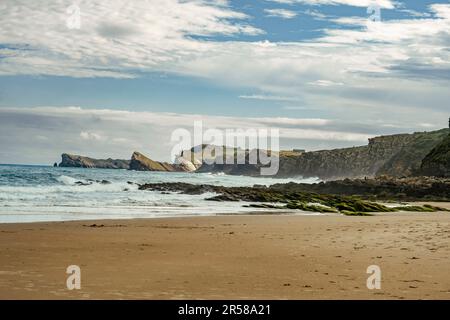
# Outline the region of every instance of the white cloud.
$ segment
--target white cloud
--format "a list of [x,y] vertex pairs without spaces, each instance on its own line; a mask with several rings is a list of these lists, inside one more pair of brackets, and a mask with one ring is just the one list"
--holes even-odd
[[324,14],[318,11],[319,10],[313,10],[309,9],[302,12],[305,14],[314,17],[315,19],[322,20],[328,17]]
[[427,12],[420,12],[415,10],[407,9],[400,9],[399,11],[407,14],[413,17],[427,17],[427,18],[431,16],[431,14]]
[[335,82],[328,80],[317,80],[315,81],[307,83],[314,86],[320,86],[324,87],[337,86],[344,85],[344,83],[340,82]]
[[367,18],[361,17],[342,17],[338,18],[334,18],[329,20],[338,24],[346,25],[361,26],[367,26],[369,21]]
[[262,100],[273,101],[296,101],[299,99],[295,97],[283,96],[266,95],[258,94],[254,94],[252,95],[240,95],[239,98],[244,99]]
[[333,122],[327,119],[304,119],[280,117],[273,117],[271,118],[248,118],[252,121],[266,125],[272,126],[276,125],[305,126],[303,125],[314,126],[324,126]]
[[[131,77],[132,71],[141,70],[151,71],[160,70],[170,70],[173,63],[209,49],[208,43],[193,39],[190,36],[209,36],[217,34],[230,36],[239,34],[256,35],[265,32],[246,23],[247,15],[230,9],[226,1],[217,1],[137,0],[132,2],[124,0],[113,0],[105,2],[82,0],[76,2],[80,9],[81,29],[67,29],[66,21],[73,13],[67,14],[66,9],[71,3],[61,0],[44,0],[36,2],[9,0],[2,0],[0,7],[2,14],[0,18],[0,43],[8,45],[6,49],[0,49],[0,56],[6,57],[0,67],[0,74],[41,74],[64,75],[79,77],[103,76],[108,77]],[[9,46],[25,48],[22,50],[11,50]]]
[[[0,75],[29,74],[62,75],[78,77],[136,77],[138,73],[159,71],[207,79],[258,94],[241,95],[242,99],[266,100],[275,102],[301,102],[302,107],[310,110],[325,109],[330,117],[358,120],[369,118],[386,118],[411,124],[422,118],[425,123],[438,123],[448,112],[450,69],[450,4],[436,4],[429,7],[431,17],[383,21],[366,28],[364,19],[352,17],[336,18],[335,23],[355,27],[350,29],[326,29],[323,36],[312,40],[295,42],[245,41],[232,40],[221,42],[205,40],[198,36],[226,35],[230,36],[264,34],[263,30],[251,25],[251,18],[230,6],[227,1],[212,1],[138,0],[134,1],[116,0],[105,2],[80,0],[82,24],[80,30],[70,30],[65,27],[67,1],[57,0],[25,1],[1,0],[0,5],[0,43],[4,44],[0,49]],[[328,4],[337,5],[342,4],[365,7],[369,1],[347,1],[277,0],[286,3]],[[378,3],[384,8],[393,8],[397,2],[385,0]],[[117,137],[108,135],[110,142]]]
[[294,11],[283,9],[264,9],[264,11],[268,17],[276,17],[286,19],[291,19],[296,17],[297,15],[298,14]]
[[81,139],[85,140],[98,141],[105,141],[107,138],[98,133],[85,131],[81,131],[80,134]]
[[307,110],[310,109],[304,106],[283,106],[282,109],[287,110]]
[[269,0],[269,1],[286,4],[291,4],[298,3],[310,5],[344,5],[360,7],[368,7],[371,5],[376,4],[382,8],[389,9],[394,9],[398,3],[397,1],[387,0]]

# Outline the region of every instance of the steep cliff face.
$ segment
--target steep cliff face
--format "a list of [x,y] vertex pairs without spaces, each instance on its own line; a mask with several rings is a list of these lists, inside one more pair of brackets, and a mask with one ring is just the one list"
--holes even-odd
[[69,167],[92,168],[115,169],[129,169],[130,160],[110,159],[95,159],[87,157],[77,155],[67,154],[65,153],[61,155],[62,159],[61,164],[60,162],[59,167]]
[[130,170],[145,171],[169,171],[167,172],[184,171],[180,167],[164,162],[158,162],[151,159],[138,152],[134,152],[132,156],[131,161],[129,167]]
[[435,147],[430,152],[422,161],[420,169],[418,171],[419,174],[423,175],[441,177],[450,177],[450,134],[444,138],[444,140]]
[[217,154],[213,156],[208,151],[206,157],[208,161],[203,160],[203,163],[196,172],[211,172],[215,173],[222,172],[231,175],[236,175],[259,176],[262,165],[258,159],[259,150],[256,149],[252,150],[247,150],[232,148],[223,148],[219,148]]
[[443,129],[437,131],[416,133],[412,135],[412,140],[402,146],[399,151],[392,156],[377,172],[376,176],[385,175],[396,177],[401,177],[415,175],[420,169],[423,160],[430,151],[440,143],[448,134],[448,129]]
[[325,180],[348,178],[371,177],[375,176],[380,168],[405,145],[409,143],[414,139],[413,135],[401,134],[402,135],[383,136],[372,138],[367,146],[309,152],[295,156],[285,157],[281,154],[279,176],[287,177],[294,175],[299,175],[305,177],[318,177]]
[[[410,134],[401,134],[371,138],[367,146],[299,153],[280,151],[279,156],[279,166],[278,177],[290,177],[294,176],[313,177],[318,177],[323,180],[334,180],[344,178],[352,178],[373,177],[383,175],[388,175],[396,177],[411,175],[419,167],[422,160],[428,152],[442,140],[448,131],[443,130]],[[222,171],[228,174],[245,175],[259,175],[260,165],[213,164],[209,165],[204,165],[197,171],[206,172],[213,172]]]

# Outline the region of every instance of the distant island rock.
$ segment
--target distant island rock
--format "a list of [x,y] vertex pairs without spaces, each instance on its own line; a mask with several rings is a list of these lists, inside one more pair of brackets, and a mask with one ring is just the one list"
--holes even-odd
[[114,169],[128,169],[130,164],[130,160],[110,159],[112,158],[106,159],[95,159],[83,156],[75,155],[65,153],[61,155],[62,159],[61,164],[60,162],[59,167],[68,167],[91,168]]
[[126,169],[140,171],[151,171],[174,172],[186,172],[195,171],[198,167],[186,159],[179,157],[177,158],[176,163],[172,164],[165,162],[161,162],[155,161],[138,152],[134,152],[131,157],[131,160],[111,159],[96,159],[84,156],[69,154],[65,153],[61,155],[62,160],[58,167],[96,168],[107,169]]

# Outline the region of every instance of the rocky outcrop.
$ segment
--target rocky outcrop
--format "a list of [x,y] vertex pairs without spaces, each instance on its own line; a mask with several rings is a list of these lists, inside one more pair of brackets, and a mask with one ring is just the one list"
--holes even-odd
[[417,174],[439,177],[450,177],[450,134],[445,137],[443,141],[430,151],[422,161],[420,169]]
[[129,170],[146,171],[164,171],[168,172],[183,171],[182,167],[170,164],[166,162],[158,162],[151,159],[138,152],[134,152],[131,159],[129,166]]
[[[356,215],[360,213],[406,211],[421,211],[425,212],[440,211],[446,211],[446,209],[428,205],[422,206],[413,206],[389,207],[370,201],[374,199],[434,199],[444,200],[450,198],[450,179],[434,179],[426,178],[410,180],[396,180],[392,178],[387,179],[361,180],[349,180],[321,183],[312,185],[298,184],[294,183],[273,185],[269,187],[264,186],[242,187],[227,187],[211,185],[198,185],[186,183],[153,183],[140,185],[138,189],[165,192],[174,192],[192,195],[208,193],[215,193],[216,195],[205,199],[211,201],[243,201],[248,202],[247,206],[258,208],[277,209],[299,209],[304,211],[325,212],[339,212],[345,214]],[[371,192],[367,198],[366,193],[370,188]],[[330,194],[323,191],[335,190]],[[346,186],[343,191],[339,186]],[[361,197],[353,196],[361,193]]]
[[145,171],[171,171],[169,172],[177,171],[174,166],[168,163],[160,162],[155,161],[138,152],[134,152],[132,155],[130,165],[130,170]]
[[139,186],[139,190],[149,190],[167,192],[180,192],[184,194],[195,195],[207,193],[215,193],[219,195],[211,198],[211,200],[260,202],[274,202],[287,201],[291,199],[289,195],[295,198],[297,193],[304,193],[346,196],[357,196],[364,199],[373,200],[423,201],[446,201],[450,200],[450,179],[445,178],[427,177],[413,177],[405,178],[379,177],[374,179],[348,179],[316,183],[315,184],[297,183],[292,182],[272,185],[270,187],[255,185],[252,187],[230,187],[202,184],[192,184],[180,182],[170,183],[154,183],[144,184]]
[[182,157],[176,157],[175,162],[175,166],[178,166],[182,171],[191,172],[195,171],[198,169],[199,165],[197,167],[194,162],[188,160]]
[[65,153],[61,155],[62,159],[61,164],[60,162],[59,167],[68,167],[91,168],[116,169],[129,169],[130,160],[110,159],[95,159],[87,157],[77,155],[67,154]]
[[155,171],[178,172],[186,172],[195,171],[197,167],[188,161],[182,158],[178,159],[174,165],[166,162],[161,162],[155,161],[138,152],[134,152],[130,160],[106,159],[95,159],[83,156],[67,154],[66,153],[62,154],[62,160],[59,166],[62,167],[96,168],[107,169],[125,169],[141,171]]
[[373,179],[347,179],[323,182],[312,184],[298,183],[276,184],[272,185],[270,189],[282,191],[313,192],[323,194],[346,195],[351,196],[356,195],[366,199],[377,200],[421,201],[446,201],[450,200],[450,179],[423,176],[417,177],[411,177],[397,178],[385,176],[381,176]]

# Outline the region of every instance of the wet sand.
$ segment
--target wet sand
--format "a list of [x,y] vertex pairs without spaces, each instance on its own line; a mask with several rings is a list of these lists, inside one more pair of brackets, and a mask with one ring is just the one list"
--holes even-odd
[[[333,215],[307,216],[228,216],[181,218],[9,224],[0,224],[0,299],[279,299],[450,299],[450,212],[442,213],[391,213],[368,217],[350,217]],[[81,290],[69,291],[66,287],[66,267],[77,264],[81,269]],[[381,290],[369,290],[366,286],[368,265],[378,265],[381,269]]]

